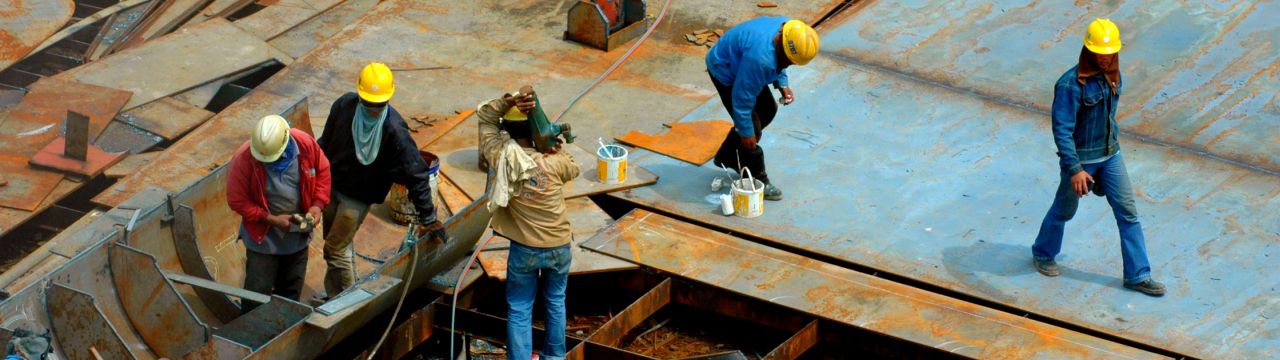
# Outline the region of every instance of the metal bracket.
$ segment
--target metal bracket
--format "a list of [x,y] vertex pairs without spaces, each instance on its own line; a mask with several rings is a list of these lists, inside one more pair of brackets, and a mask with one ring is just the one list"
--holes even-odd
[[357,288],[352,291],[347,292],[331,300],[317,308],[316,311],[327,316],[335,314],[347,308],[369,299],[373,297],[373,293],[361,288]]

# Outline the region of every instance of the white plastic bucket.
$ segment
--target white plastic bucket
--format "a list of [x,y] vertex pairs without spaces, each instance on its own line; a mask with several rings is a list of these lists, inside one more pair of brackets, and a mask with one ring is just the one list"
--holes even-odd
[[620,184],[626,181],[627,175],[627,160],[629,152],[626,148],[616,145],[602,145],[597,151],[597,172],[599,181],[606,184]]
[[741,178],[732,182],[731,191],[733,198],[733,202],[734,214],[747,218],[753,218],[762,215],[764,210],[764,195],[763,193],[765,185],[762,181],[754,179],[749,169],[743,168],[743,174]]

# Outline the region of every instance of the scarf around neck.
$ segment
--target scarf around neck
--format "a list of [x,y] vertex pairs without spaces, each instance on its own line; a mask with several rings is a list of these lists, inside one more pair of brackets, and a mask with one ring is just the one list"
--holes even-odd
[[1102,68],[1097,62],[1094,54],[1086,48],[1082,47],[1077,68],[1077,80],[1081,85],[1085,84],[1086,79],[1102,74],[1113,91],[1118,89],[1120,76],[1119,69],[1119,54],[1114,54],[1115,58],[1109,69]]
[[266,165],[273,171],[277,173],[282,172],[290,166],[297,157],[298,150],[295,142],[290,138],[285,150],[279,159]]
[[380,114],[376,117],[369,116],[363,103],[358,102],[352,124],[352,132],[357,158],[362,165],[368,165],[376,160],[381,145],[383,124],[389,113],[390,105],[385,106]]

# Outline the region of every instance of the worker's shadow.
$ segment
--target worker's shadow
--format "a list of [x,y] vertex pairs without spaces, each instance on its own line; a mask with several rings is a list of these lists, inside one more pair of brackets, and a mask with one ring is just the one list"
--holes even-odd
[[[1013,303],[1015,298],[984,279],[987,274],[1004,277],[1020,276],[1037,273],[1032,264],[1030,247],[1026,245],[1015,245],[995,243],[984,240],[977,240],[967,246],[946,247],[943,251],[943,260],[946,270],[952,278],[962,281],[967,285],[1003,303]],[[1077,270],[1060,263],[1063,278],[1094,283],[1104,286],[1114,286],[1119,283],[1119,279],[1089,272]]]

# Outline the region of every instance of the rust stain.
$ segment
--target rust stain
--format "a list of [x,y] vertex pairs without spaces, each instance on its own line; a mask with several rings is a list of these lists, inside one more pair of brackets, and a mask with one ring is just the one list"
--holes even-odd
[[0,59],[11,59],[16,60],[27,54],[32,48],[32,47],[24,43],[19,39],[11,35],[8,31],[0,29]]
[[616,139],[621,142],[669,156],[687,162],[697,165],[701,165],[712,159],[719,148],[721,140],[733,126],[731,122],[719,120],[709,121],[684,121],[672,124],[671,128],[666,133],[659,135],[652,135],[639,132],[634,130]]

